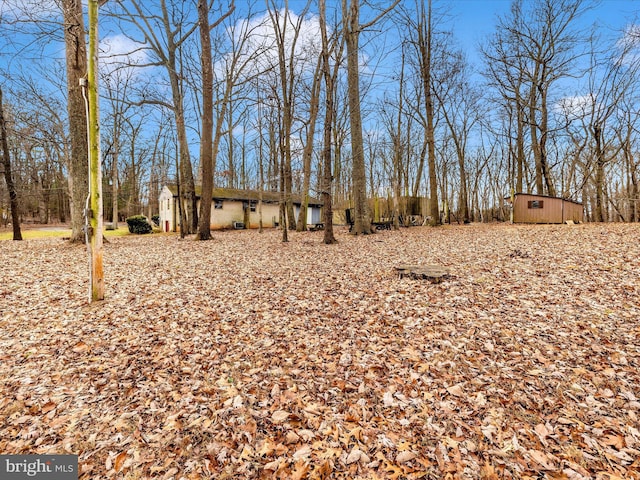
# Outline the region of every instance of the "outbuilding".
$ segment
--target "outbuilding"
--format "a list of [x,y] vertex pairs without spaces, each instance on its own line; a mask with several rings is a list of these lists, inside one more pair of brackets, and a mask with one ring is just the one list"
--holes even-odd
[[558,224],[570,221],[577,223],[583,222],[584,216],[583,204],[568,199],[539,195],[520,193],[516,193],[512,198],[507,196],[506,201],[512,203],[512,223],[519,223],[542,224]]
[[[212,197],[210,229],[217,230],[232,228],[258,228],[262,216],[262,226],[266,228],[277,226],[279,222],[279,212],[280,192],[274,192],[225,188],[214,188]],[[159,197],[159,206],[160,226],[164,232],[178,231],[180,223],[180,218],[178,206],[178,190],[176,185],[164,185]],[[321,212],[322,202],[313,198],[309,198],[307,212],[307,224],[321,224]],[[299,214],[303,198],[299,195],[292,195],[296,219]],[[196,193],[198,210],[200,208],[201,196],[201,191],[198,187]]]

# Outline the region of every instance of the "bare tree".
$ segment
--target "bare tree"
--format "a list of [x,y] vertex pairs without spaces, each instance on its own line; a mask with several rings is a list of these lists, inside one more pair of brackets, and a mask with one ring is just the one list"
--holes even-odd
[[[580,41],[580,36],[575,27],[576,21],[588,6],[580,0],[538,0],[526,4],[521,0],[514,0],[509,14],[499,19],[497,27],[498,31],[490,48],[485,49],[485,56],[489,62],[498,62],[489,66],[493,82],[501,87],[506,101],[513,102],[512,111],[516,111],[517,125],[521,129],[523,118],[528,126],[535,167],[535,185],[537,193],[555,196],[556,190],[548,158],[548,142],[555,129],[550,120],[550,106],[552,89],[559,80],[575,74],[572,68],[580,54],[576,49]],[[522,133],[519,129],[516,141],[518,166],[522,164],[523,152]],[[506,79],[497,77],[506,73]],[[518,187],[521,176],[518,170]]]
[[441,113],[453,144],[458,164],[459,183],[458,188],[458,220],[467,224],[470,220],[467,167],[466,169],[467,144],[473,127],[478,121],[481,114],[480,103],[480,93],[469,83],[470,70],[463,53],[459,51],[440,50],[444,54],[435,62],[438,66],[434,85],[434,93],[442,107]]
[[375,24],[398,4],[400,0],[395,0],[372,20],[364,24],[360,23],[360,0],[341,0],[343,20],[343,34],[345,38],[347,58],[347,72],[349,117],[351,130],[352,164],[352,176],[354,207],[354,224],[352,234],[366,234],[371,233],[371,220],[367,202],[365,158],[360,98],[359,51],[359,43],[360,33]]
[[[296,46],[300,36],[302,23],[309,8],[309,1],[298,16],[297,22],[294,23],[286,1],[284,11],[277,10],[273,1],[268,1],[269,15],[274,29],[278,60],[277,65],[279,76],[279,89],[282,112],[281,138],[282,152],[282,168],[285,208],[288,228],[295,229],[296,224],[292,200],[292,156],[291,137],[294,120],[295,100],[295,84],[298,79],[296,72]],[[293,34],[287,33],[293,27]]]
[[628,213],[627,220],[631,222],[636,222],[640,221],[640,157],[634,152],[634,142],[637,150],[637,138],[634,134],[639,130],[638,125],[640,118],[640,111],[635,103],[639,99],[631,100],[635,95],[628,95],[629,100],[621,102],[620,108],[621,124],[618,134],[618,140],[622,148],[622,153],[624,160],[624,168],[626,172],[627,182],[627,193]]
[[525,115],[527,103],[527,96],[523,93],[525,86],[523,56],[519,52],[522,48],[507,29],[500,26],[491,38],[488,43],[481,48],[481,53],[485,61],[486,69],[484,73],[489,85],[495,88],[498,93],[498,98],[488,100],[493,101],[495,105],[500,105],[509,121],[503,130],[504,138],[508,141],[511,164],[510,172],[512,189],[516,192],[524,192],[524,181],[526,164],[525,143],[526,128]]
[[335,108],[336,82],[344,46],[344,36],[332,35],[330,41],[327,29],[326,14],[326,0],[319,0],[319,16],[322,45],[321,56],[321,69],[325,87],[325,104],[323,134],[323,144],[322,155],[323,175],[320,181],[323,204],[324,236],[322,241],[326,244],[332,244],[337,242],[333,229],[333,187],[332,151],[333,139],[333,131]]
[[307,231],[307,214],[311,177],[311,164],[314,147],[314,141],[316,126],[319,110],[320,95],[322,80],[322,55],[319,55],[317,65],[314,71],[311,88],[309,94],[309,116],[306,123],[304,145],[302,154],[303,160],[303,183],[301,195],[302,201],[296,227],[297,231]]
[[[223,126],[230,116],[228,127],[229,143],[233,143],[232,133],[233,127],[232,103],[235,89],[241,84],[249,83],[261,72],[255,71],[246,76],[246,71],[248,67],[255,64],[256,58],[264,52],[264,47],[259,47],[249,53],[247,45],[255,27],[248,22],[241,22],[238,31],[235,26],[228,29],[231,46],[231,51],[226,54],[223,61],[219,63],[222,74],[219,96],[214,110],[213,97],[208,98],[208,90],[213,96],[214,80],[214,74],[211,63],[212,59],[211,49],[206,46],[211,44],[211,40],[204,38],[201,25],[201,42],[207,43],[202,46],[203,104],[203,125],[201,135],[201,160],[203,172],[203,188],[202,199],[211,199],[217,157],[222,137],[224,135]],[[210,231],[210,201],[202,202],[201,213],[198,239],[208,239],[204,230]],[[210,30],[221,24],[234,12],[235,8],[233,2],[231,6],[213,25],[206,27]],[[204,9],[199,2],[200,22],[204,26]],[[213,129],[213,134],[207,132]],[[210,57],[206,61],[205,56]],[[211,117],[205,120],[205,116]]]
[[[211,238],[210,222],[211,214],[211,199],[213,192],[214,147],[213,142],[213,57],[211,53],[211,35],[210,30],[216,26],[209,23],[209,0],[198,0],[198,24],[200,28],[200,44],[202,51],[200,56],[202,65],[202,129],[200,133],[200,159],[202,170],[202,190],[199,226],[196,238],[200,240],[207,240]],[[235,8],[233,4],[230,9],[216,24],[232,13]]]
[[[612,125],[624,99],[634,86],[637,81],[640,64],[631,45],[626,45],[620,50],[616,48],[609,48],[603,61],[598,58],[596,47],[592,48],[591,65],[589,76],[589,94],[586,98],[588,102],[586,109],[587,131],[591,139],[591,146],[593,150],[594,166],[595,210],[595,221],[602,222],[607,220],[605,213],[605,168],[625,147],[625,143],[616,142],[620,136],[615,133],[616,128]],[[596,72],[603,72],[602,77]]]
[[0,86],[0,141],[2,149],[4,176],[10,198],[10,206],[12,222],[13,236],[13,240],[22,240],[18,208],[18,198],[13,179],[11,168],[10,152],[8,144],[6,122],[4,112],[2,88]]
[[83,230],[84,220],[83,214],[88,195],[88,140],[86,107],[83,95],[83,86],[86,82],[87,70],[87,51],[85,39],[85,31],[81,0],[61,0],[64,20],[64,33],[66,56],[66,66],[68,99],[67,104],[70,142],[69,177],[69,187],[70,193],[72,242],[84,242],[84,234]]
[[141,103],[160,105],[171,110],[174,115],[179,148],[179,171],[182,209],[181,210],[180,230],[182,236],[196,231],[198,222],[195,183],[187,133],[184,107],[185,97],[181,73],[180,54],[186,42],[198,26],[197,22],[190,22],[184,9],[185,2],[160,0],[159,11],[156,5],[150,5],[137,0],[126,2],[120,0],[116,2],[122,11],[116,15],[125,25],[121,30],[135,42],[136,40],[129,31],[131,25],[142,35],[144,48],[150,51],[156,60],[148,64],[139,64],[138,67],[155,66],[163,67],[168,77],[171,91],[171,102],[148,96],[148,92],[144,93]]
[[105,148],[105,157],[111,157],[110,179],[111,183],[111,214],[113,227],[117,229],[119,212],[119,182],[118,167],[122,150],[122,135],[127,113],[133,106],[129,97],[132,84],[134,80],[134,70],[130,68],[117,68],[102,75],[102,83],[105,87],[107,101],[110,108],[111,131],[108,137],[110,141]]
[[433,61],[435,46],[433,13],[431,0],[416,0],[415,11],[409,10],[404,13],[405,20],[410,26],[408,34],[408,44],[414,48],[415,60],[419,82],[418,86],[419,90],[416,100],[421,101],[413,106],[414,110],[423,123],[425,152],[427,159],[429,186],[429,197],[428,210],[429,224],[435,226],[441,224],[438,194],[438,172],[436,158],[436,141],[435,137],[436,109],[434,90],[434,84]]

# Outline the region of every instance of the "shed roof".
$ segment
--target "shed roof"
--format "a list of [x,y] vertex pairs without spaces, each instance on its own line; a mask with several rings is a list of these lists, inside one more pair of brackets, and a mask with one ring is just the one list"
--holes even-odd
[[[526,196],[544,199],[553,199],[562,200],[568,202],[573,203],[577,205],[582,205],[582,203],[573,200],[568,198],[550,196],[519,192],[514,194],[514,198],[518,196]],[[511,200],[511,196],[507,196],[504,200]]]
[[[212,200],[226,200],[249,201],[259,201],[261,192],[257,190],[246,190],[220,187],[213,189]],[[278,203],[280,200],[280,192],[266,191],[262,191],[262,201],[269,203]],[[322,206],[324,202],[309,196],[308,205],[313,206]],[[294,204],[302,205],[302,196],[298,194],[292,194],[291,196]],[[166,185],[175,198],[178,193],[177,184]],[[202,187],[196,184],[196,197],[201,198]]]

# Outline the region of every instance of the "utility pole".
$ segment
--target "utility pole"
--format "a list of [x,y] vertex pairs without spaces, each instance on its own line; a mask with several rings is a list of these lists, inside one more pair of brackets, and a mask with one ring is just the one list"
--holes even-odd
[[100,138],[97,79],[98,75],[98,6],[106,2],[97,0],[88,0],[89,33],[88,72],[88,131],[89,153],[89,196],[86,208],[86,231],[87,243],[90,254],[90,302],[104,300],[103,244],[103,212],[102,179],[100,152]]

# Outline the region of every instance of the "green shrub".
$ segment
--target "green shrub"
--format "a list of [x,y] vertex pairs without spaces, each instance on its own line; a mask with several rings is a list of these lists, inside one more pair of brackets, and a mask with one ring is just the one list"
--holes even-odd
[[152,232],[152,227],[148,220],[145,216],[141,215],[136,215],[127,218],[126,221],[128,225],[129,232],[135,234],[147,234]]
[[155,226],[159,226],[160,224],[160,216],[156,214],[151,217],[151,219],[152,221]]

